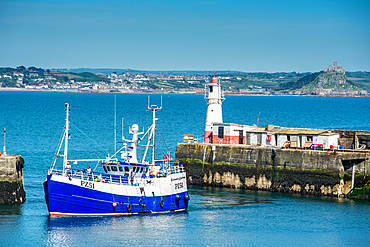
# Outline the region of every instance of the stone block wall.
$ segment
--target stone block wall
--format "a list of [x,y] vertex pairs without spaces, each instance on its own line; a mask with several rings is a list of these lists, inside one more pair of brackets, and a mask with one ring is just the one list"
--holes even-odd
[[[200,160],[203,163],[216,164],[214,163],[244,164],[248,166],[272,166],[275,161],[275,166],[302,169],[328,170],[341,173],[345,172],[352,173],[352,165],[355,164],[355,173],[370,173],[370,151],[357,152],[353,151],[327,150],[323,151],[308,149],[286,149],[274,147],[267,147],[243,145],[222,145],[212,144],[190,143],[180,143],[177,145],[175,161],[188,158]],[[273,149],[275,153],[274,161],[272,158]]]
[[26,195],[24,187],[23,173],[24,159],[19,155],[1,155],[0,158],[0,204],[19,204],[24,203],[26,199]]
[[[251,167],[240,165],[214,165],[198,163],[192,160],[180,160],[184,165],[188,178],[188,184],[197,185],[219,187],[227,187],[240,189],[259,190],[269,191],[273,192],[290,193],[324,196],[336,196],[345,195],[351,191],[351,178],[347,176],[341,177],[339,173],[333,172],[294,170],[285,168],[263,167]],[[370,176],[366,177],[369,181]]]
[[317,151],[315,150],[287,149],[238,145],[191,144],[180,143],[177,147],[175,160],[184,164],[188,179],[189,184],[208,186],[215,186],[289,193],[293,193],[328,196],[335,196],[346,195],[351,191],[352,183],[352,166],[349,167],[344,164],[353,164],[350,162],[357,162],[355,166],[355,173],[361,175],[357,176],[354,182],[354,186],[365,183],[370,180],[369,174],[370,170],[369,163],[370,154],[366,152]]

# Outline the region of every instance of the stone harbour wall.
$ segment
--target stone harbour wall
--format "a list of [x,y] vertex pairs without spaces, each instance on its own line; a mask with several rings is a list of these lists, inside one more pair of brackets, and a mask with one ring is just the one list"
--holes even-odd
[[369,163],[370,154],[366,152],[355,152],[323,151],[292,149],[286,149],[238,145],[224,145],[189,143],[180,143],[177,147],[175,160],[184,164],[188,179],[188,183],[196,185],[228,187],[243,189],[262,190],[277,192],[329,196],[339,196],[348,194],[351,190],[352,184],[352,168],[355,163],[355,176],[354,187],[366,184],[370,179],[368,174],[370,170]]
[[0,158],[0,204],[19,204],[24,203],[26,199],[26,195],[24,187],[23,172],[24,162],[23,158],[19,155],[1,155]]

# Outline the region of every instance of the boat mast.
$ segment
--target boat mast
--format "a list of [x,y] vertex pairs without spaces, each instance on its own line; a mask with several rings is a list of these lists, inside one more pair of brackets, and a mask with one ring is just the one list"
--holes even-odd
[[64,170],[67,164],[68,160],[68,148],[69,130],[69,108],[70,106],[67,101],[65,104],[66,108],[66,120],[64,136],[64,146],[63,163],[63,170]]
[[150,105],[150,99],[148,95],[148,109],[151,110],[152,110],[153,114],[152,132],[153,139],[153,143],[152,148],[153,146],[152,153],[152,164],[154,167],[155,163],[155,136],[156,124],[156,120],[159,120],[156,117],[156,111],[161,110],[162,108],[162,95],[161,98],[161,106],[159,107],[156,105]]
[[116,119],[116,93],[114,96],[115,101],[114,106],[114,154],[116,154],[117,150],[117,137],[116,139],[117,134]]

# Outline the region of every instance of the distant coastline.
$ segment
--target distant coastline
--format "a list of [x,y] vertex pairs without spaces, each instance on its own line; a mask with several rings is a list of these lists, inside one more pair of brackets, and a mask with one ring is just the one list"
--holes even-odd
[[[87,90],[78,90],[70,89],[72,90],[52,89],[42,89],[22,88],[18,88],[0,87],[0,91],[12,91],[16,92],[17,91],[22,92],[20,91],[29,92],[48,92],[71,93],[107,93],[130,94],[171,94],[194,95],[204,95],[204,91],[179,91],[171,90],[173,91],[165,90],[146,91],[144,90],[141,91],[137,90],[131,90],[133,91],[127,90],[128,91],[122,90],[95,90],[91,89]],[[223,94],[230,96],[283,96],[306,97],[351,97],[355,98],[364,97],[370,97],[370,95],[354,95],[350,94],[340,95],[319,95],[297,94],[277,94],[276,92],[270,93],[241,93],[224,91]]]
[[228,95],[255,96],[299,96],[322,97],[370,97],[370,72],[346,72],[343,67],[335,63],[322,71],[311,73],[281,72],[272,73],[254,72],[221,71],[222,73],[213,74],[209,71],[200,72],[192,71],[157,71],[153,73],[149,71],[123,70],[116,70],[122,73],[106,69],[98,72],[105,72],[109,74],[96,73],[99,71],[93,69],[94,73],[80,69],[76,72],[72,70],[53,71],[41,68],[20,66],[16,68],[0,68],[0,91],[7,91],[63,92],[88,93],[128,93],[151,94],[204,94],[204,86],[209,84],[213,77],[218,77],[223,87],[223,94]]

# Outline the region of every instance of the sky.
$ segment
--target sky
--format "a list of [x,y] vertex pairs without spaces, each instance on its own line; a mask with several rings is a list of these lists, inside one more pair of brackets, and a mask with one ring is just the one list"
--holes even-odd
[[107,68],[149,70],[205,70],[209,71],[232,70],[247,72],[316,72],[326,68],[335,61],[347,71],[370,71],[370,0],[313,0],[309,1],[293,0],[214,0],[189,0],[185,1],[149,0],[126,1],[122,0],[70,0],[58,1],[54,0],[36,1],[19,0],[5,1],[0,0],[0,67],[33,66],[46,69],[59,68]]

